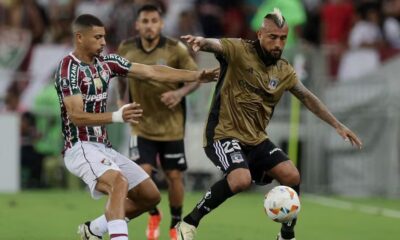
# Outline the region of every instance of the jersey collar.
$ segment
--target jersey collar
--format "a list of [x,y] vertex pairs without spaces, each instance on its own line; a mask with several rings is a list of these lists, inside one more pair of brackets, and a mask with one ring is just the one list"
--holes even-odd
[[146,51],[143,47],[140,36],[135,39],[136,45],[139,48],[144,52],[148,54],[152,53],[154,51],[158,48],[160,48],[164,47],[167,41],[167,38],[162,35],[161,34],[159,42],[155,48],[154,48],[150,51]]

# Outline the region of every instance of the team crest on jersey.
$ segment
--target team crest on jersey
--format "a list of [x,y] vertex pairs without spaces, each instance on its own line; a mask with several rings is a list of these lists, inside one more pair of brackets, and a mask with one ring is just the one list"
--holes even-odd
[[268,88],[272,90],[276,89],[279,83],[279,80],[275,79],[270,79],[268,86]]
[[242,154],[238,152],[233,152],[235,153],[230,154],[230,158],[232,159],[232,163],[239,163],[244,161]]
[[103,70],[103,72],[102,70],[100,74],[102,78],[105,82],[108,82],[109,78],[109,74],[110,75],[108,71],[107,70]]
[[69,85],[69,80],[66,78],[62,78],[61,81],[61,85],[63,89],[68,89],[70,84]]
[[96,78],[94,78],[94,81],[93,79],[95,87],[99,90],[101,90],[103,86],[102,80],[98,77]]

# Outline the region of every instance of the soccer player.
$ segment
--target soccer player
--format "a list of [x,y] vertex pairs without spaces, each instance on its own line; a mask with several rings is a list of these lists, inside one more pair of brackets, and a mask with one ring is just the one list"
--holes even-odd
[[[131,124],[132,130],[129,150],[131,159],[141,166],[150,176],[157,167],[157,155],[167,180],[171,219],[169,233],[171,240],[177,240],[175,226],[181,219],[184,195],[183,172],[187,167],[184,150],[185,101],[184,97],[198,87],[200,83],[170,83],[151,81],[142,81],[134,76],[128,81],[130,101],[140,102],[145,112],[145,117],[139,125]],[[129,60],[152,65],[161,64],[179,69],[196,70],[197,67],[186,46],[180,42],[162,35],[163,23],[160,9],[154,5],[143,5],[137,12],[136,28],[139,34],[136,38],[128,39],[121,43],[118,53]],[[161,219],[161,214],[159,209],[155,207],[148,212],[150,214],[146,231],[147,240],[155,240],[159,238],[160,231],[159,226]],[[120,102],[123,102],[126,86],[126,78],[120,78]]]
[[88,185],[93,198],[97,198],[104,194],[108,194],[108,201],[105,210],[105,214],[90,222],[83,224],[79,227],[78,232],[83,240],[92,240],[101,239],[103,234],[108,231],[111,240],[124,240],[128,239],[127,221],[155,207],[160,201],[160,194],[157,188],[145,171],[129,159],[112,149],[107,137],[105,125],[116,122],[138,123],[143,111],[138,103],[126,104],[117,111],[113,112],[106,112],[107,92],[110,79],[115,76],[134,76],[144,80],[149,79],[172,82],[181,81],[196,81],[213,76],[207,71],[199,72],[173,69],[165,66],[154,66],[132,63],[118,55],[113,54],[105,56],[100,55],[105,45],[105,29],[102,22],[94,16],[85,14],[77,17],[72,24],[75,48],[73,52],[61,60],[55,78],[55,87],[57,91],[61,108],[62,128],[65,142],[64,151],[64,161],[67,168],[70,172],[79,177]]
[[[217,83],[212,104],[205,128],[205,137],[204,141],[205,151],[210,159],[226,176],[212,186],[192,211],[177,226],[179,240],[193,240],[199,223],[202,218],[232,196],[250,187],[253,181],[260,184],[268,184],[275,178],[280,184],[292,187],[299,193],[300,177],[298,170],[289,159],[287,155],[270,140],[265,130],[272,116],[275,107],[284,92],[289,91],[299,99],[310,111],[333,127],[342,138],[360,148],[362,144],[358,137],[332,115],[324,104],[299,81],[292,66],[285,59],[281,58],[288,32],[288,25],[279,10],[275,8],[273,12],[267,14],[258,33],[258,41],[249,41],[238,39],[210,39],[188,35],[181,37],[191,46],[194,51],[205,51],[215,53],[221,67],[221,74]],[[296,220],[282,224],[277,240],[295,239],[294,227]]]

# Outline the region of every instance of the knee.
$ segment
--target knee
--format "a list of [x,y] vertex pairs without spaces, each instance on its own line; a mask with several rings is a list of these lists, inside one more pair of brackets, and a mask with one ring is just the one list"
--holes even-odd
[[177,170],[172,170],[174,171],[170,171],[166,172],[166,178],[169,184],[177,183],[184,182],[182,181],[183,177],[181,172]]
[[252,179],[249,170],[245,169],[236,169],[229,173],[227,177],[227,180],[230,188],[233,193],[237,193],[246,190],[251,187]]
[[293,171],[291,172],[285,176],[286,177],[282,179],[281,184],[284,185],[293,187],[294,186],[300,185],[301,180],[300,175],[298,171]]
[[121,191],[128,191],[129,184],[127,179],[124,177],[122,173],[117,173],[119,174],[116,174],[112,182],[112,191],[116,190]]
[[156,189],[156,190],[150,192],[147,196],[145,201],[143,201],[144,206],[145,204],[144,208],[147,210],[153,209],[155,207],[159,204],[161,200],[161,196],[160,192]]

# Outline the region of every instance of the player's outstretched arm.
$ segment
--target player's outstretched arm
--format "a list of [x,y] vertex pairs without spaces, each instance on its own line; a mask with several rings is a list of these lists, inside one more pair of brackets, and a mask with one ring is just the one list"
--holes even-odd
[[362,143],[355,133],[354,133],[344,125],[336,119],[334,115],[329,111],[325,104],[309,90],[299,81],[296,85],[289,90],[294,95],[312,112],[321,119],[329,124],[336,129],[337,133],[346,141],[350,141],[353,146],[356,146],[361,149]]
[[194,52],[203,51],[210,52],[218,54],[222,54],[223,50],[222,46],[219,40],[218,39],[206,38],[200,36],[184,35],[186,36],[181,36],[181,39],[185,41],[191,47]]
[[172,68],[167,66],[157,65],[148,65],[136,63],[132,63],[132,65],[129,71],[128,76],[138,78],[144,80],[149,80],[147,79],[163,82],[204,82],[215,81],[218,76],[215,71],[216,70],[210,69],[211,70],[193,71]]
[[113,112],[99,113],[88,113],[83,111],[83,102],[82,95],[78,94],[79,95],[72,95],[64,98],[64,104],[66,107],[69,118],[75,126],[96,126],[108,124],[115,122],[128,122],[137,124],[138,123],[143,111],[140,107],[140,104],[136,103],[127,104],[123,106],[117,111]]

